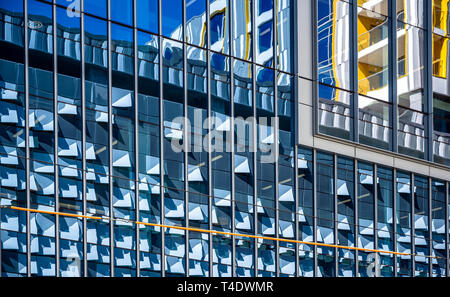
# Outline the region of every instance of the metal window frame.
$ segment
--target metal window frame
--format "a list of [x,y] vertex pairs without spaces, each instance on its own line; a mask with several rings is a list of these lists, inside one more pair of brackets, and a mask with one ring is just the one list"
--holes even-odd
[[[392,182],[393,190],[393,221],[393,250],[398,253],[397,242],[397,194],[398,196],[397,189],[397,169],[393,168]],[[398,255],[394,253],[393,262],[394,260],[393,267],[393,276],[396,277],[398,276],[398,270],[397,272],[398,266]]]
[[430,258],[428,258],[429,271],[429,275],[427,276],[432,277],[433,275],[433,268],[432,270],[433,262],[431,257],[433,254],[432,227],[432,214],[433,216],[432,207],[432,179],[428,175],[427,179],[428,189],[427,194],[428,192],[428,238],[429,242],[428,245],[429,251],[428,251]]
[[[298,210],[299,206],[298,187],[299,186],[298,179],[299,179],[298,174],[298,146],[294,144],[294,157],[293,155],[294,161],[294,186],[293,184],[294,190],[294,213],[295,219],[294,217],[295,229],[294,227],[295,232],[294,236],[296,241],[299,241],[299,219]],[[300,244],[296,242],[295,247],[295,276],[298,277],[300,276],[300,265],[299,254]]]
[[[337,200],[338,200],[337,190],[338,190],[337,186],[338,160],[338,156],[337,154],[333,154],[333,193],[334,191],[333,197],[334,219],[333,225],[334,225],[333,229],[334,235],[334,244],[338,244],[338,204]],[[339,272],[338,267],[339,269],[339,251],[337,247],[335,247],[334,250],[335,273],[335,277],[337,277]]]
[[[53,145],[54,153],[54,191],[55,207],[55,211],[59,211],[59,167],[58,140],[58,134],[59,130],[58,123],[58,83],[57,38],[57,34],[56,5],[56,0],[54,0],[50,3],[52,11],[52,44],[53,52],[52,56],[53,60],[53,71],[52,75],[53,81],[53,123],[54,141]],[[60,276],[60,233],[59,215],[54,215],[55,223],[55,276],[58,277]]]
[[[212,179],[213,176],[212,171],[212,124],[210,120],[208,120],[208,160],[208,223],[208,227],[211,231],[213,229],[212,218],[212,212],[214,195]],[[210,50],[211,46],[210,33],[210,1],[206,1],[206,19],[207,59],[207,94],[208,106],[207,115],[208,119],[211,119],[212,111],[211,86],[211,54]],[[213,234],[209,232],[208,237],[208,275],[213,278]]]
[[[350,4],[350,62],[353,67],[350,67],[350,75],[351,103],[352,105],[351,116],[353,116],[353,126],[352,141],[358,143],[359,143],[359,111],[358,88],[358,60],[357,56],[358,50],[358,30],[357,26],[358,20],[358,0],[351,0]],[[355,180],[355,184],[357,185],[357,180]],[[358,167],[355,167],[356,172]],[[358,260],[356,257],[356,264]],[[355,200],[357,201],[357,196]],[[355,265],[358,267],[358,264]]]
[[[138,59],[137,30],[137,0],[132,0],[133,10],[133,52],[134,56],[133,60],[134,78],[134,118],[134,143],[135,149],[134,153],[135,165],[135,210],[135,219],[140,221],[139,203],[140,199],[139,184],[139,172],[140,166],[139,157],[139,84]],[[135,235],[136,257],[136,276],[140,278],[140,225],[136,225]]]
[[[30,137],[29,124],[29,60],[29,44],[28,25],[29,21],[28,14],[28,0],[24,0],[24,45],[25,55],[24,68],[25,102],[25,147],[26,161],[25,159],[26,167],[26,203],[28,209],[31,205],[30,182],[30,148],[29,141]],[[27,276],[30,277],[31,275],[31,249],[30,251],[31,243],[30,220],[30,212],[26,212],[26,219],[27,225],[26,229],[27,247]]]
[[[165,205],[164,196],[165,192],[164,181],[164,141],[163,137],[164,133],[164,94],[163,71],[163,46],[162,25],[162,0],[158,0],[158,38],[159,46],[158,50],[159,58],[159,65],[158,69],[159,73],[159,124],[160,150],[160,216],[161,224],[165,224]],[[161,228],[161,276],[164,277],[166,268],[165,261],[166,261],[165,248],[165,228]]]
[[[359,229],[359,211],[358,190],[358,169],[359,161],[358,159],[354,159],[354,194],[355,198],[354,211],[355,218],[354,216],[355,240],[355,246],[358,247]],[[359,274],[359,251],[355,249],[355,277],[360,277]]]
[[[278,0],[272,0],[272,30],[273,34],[272,37],[273,57],[274,77],[274,117],[275,121],[274,126],[274,136],[275,158],[274,162],[275,176],[274,186],[275,204],[275,220],[274,224],[275,230],[275,234],[276,238],[280,238],[279,221],[279,141],[278,143],[279,138],[278,95],[278,56],[277,52],[278,46]],[[281,268],[280,265],[280,258],[279,254],[280,248],[280,242],[275,240],[275,271],[276,277],[279,277]],[[254,5],[256,6],[256,1]]]
[[113,182],[113,170],[114,172],[113,163],[113,130],[112,121],[113,117],[112,108],[112,56],[111,47],[112,43],[111,32],[111,0],[107,1],[107,42],[108,46],[107,51],[108,59],[107,63],[108,67],[108,111],[108,140],[109,168],[108,172],[109,190],[109,207],[110,209],[109,214],[110,222],[109,220],[110,234],[110,276],[113,277],[115,276],[114,266],[115,258],[114,247],[115,249],[114,240],[114,210],[113,201],[114,197],[113,190],[114,189]]
[[[313,165],[313,194],[312,192],[313,198],[313,242],[317,242],[317,228],[318,224],[317,215],[317,164],[317,151],[314,147],[314,149],[312,149]],[[314,250],[314,254],[313,275],[315,278],[318,274],[318,259],[317,254],[318,250],[317,245],[314,245],[313,250]]]
[[411,203],[410,207],[411,215],[411,266],[410,277],[415,277],[415,203],[416,199],[415,190],[415,174],[413,173],[409,173],[410,175],[410,183]]
[[[86,160],[86,105],[85,68],[85,33],[84,16],[85,18],[84,9],[84,0],[80,0],[80,25],[81,43],[80,47],[81,73],[81,100],[82,136],[82,175],[83,215],[87,216],[87,210],[86,189],[87,185],[86,174],[87,169]],[[88,277],[87,247],[87,220],[84,216],[83,221],[83,261],[84,277]]]
[[[26,198],[27,209],[31,206],[30,173],[29,89],[29,50],[28,7],[27,0],[24,0],[24,48],[25,110]],[[86,137],[85,50],[84,0],[81,0],[80,22],[81,38],[81,77],[82,157],[82,176],[83,214],[87,215],[86,188]],[[108,131],[110,220],[114,218],[113,196],[112,121],[112,59],[111,14],[111,2],[107,0],[107,23],[108,62]],[[390,93],[392,97],[392,123],[393,151],[397,150],[398,109],[396,91],[396,37],[395,1],[389,0],[390,26],[390,42],[389,53],[391,66],[389,71],[390,81]],[[58,136],[58,84],[56,0],[52,0],[53,25],[53,89],[55,169],[55,209],[59,211]],[[136,0],[133,0],[133,24],[135,131],[135,183],[136,217],[139,217],[139,161],[138,82],[137,13]],[[252,96],[254,120],[253,127],[253,146],[257,147],[258,135],[256,99],[256,67],[261,65],[256,65],[256,2],[252,2],[252,61],[248,61],[252,68]],[[159,76],[160,96],[159,106],[160,138],[163,134],[164,101],[163,90],[163,38],[161,34],[162,22],[162,0],[158,0],[158,34],[159,50]],[[428,160],[433,160],[432,76],[428,74],[426,84],[427,88],[426,96],[427,130],[428,139],[426,153]],[[234,82],[233,31],[233,0],[228,3],[230,55],[230,87],[231,122],[234,126]],[[411,205],[411,276],[415,276],[415,211],[414,206],[416,195],[414,190],[416,173],[407,172],[410,177]],[[274,87],[275,117],[278,118],[278,74],[283,71],[277,70],[277,10],[273,8],[273,20],[274,69]],[[298,190],[298,133],[297,128],[294,133],[296,142],[294,146],[295,206],[295,239],[299,239],[298,208],[299,203]],[[314,226],[313,237],[316,242],[317,236],[317,150],[312,147],[313,163],[313,200]],[[253,152],[254,233],[258,236],[258,222],[257,153]],[[394,236],[393,240],[394,250],[397,250],[397,168],[392,168]],[[278,159],[275,163],[275,218],[276,238],[280,238],[279,225],[279,164]],[[164,223],[164,145],[161,138],[160,149],[160,175],[161,223]],[[431,226],[432,222],[432,177],[427,176],[428,186],[428,222],[429,252],[431,257],[433,251]],[[338,154],[333,153],[334,186],[334,237],[337,244],[337,186]],[[208,220],[209,228],[212,229],[212,165],[210,148],[208,155],[208,189],[209,197],[208,210],[209,216]],[[232,229],[235,233],[235,204],[234,143],[231,144]],[[27,275],[31,277],[31,244],[30,213],[26,212],[27,258]],[[183,37],[184,113],[187,117],[187,43]],[[55,215],[56,276],[60,276],[60,252],[59,215]],[[374,170],[374,224],[378,224],[378,163],[372,163]],[[88,272],[87,249],[87,219],[83,217],[83,276],[87,277]],[[186,149],[184,153],[185,183],[185,210],[186,226],[189,226],[189,208],[187,171],[188,163]],[[110,236],[110,262],[111,276],[114,276],[114,248],[114,220],[109,221]],[[445,181],[445,201],[446,205],[445,236],[446,248],[449,242],[449,222],[448,218],[449,192],[449,181]],[[358,140],[358,114],[357,93],[353,92],[353,100],[354,124],[353,137]],[[165,230],[161,227],[161,276],[165,275]],[[208,116],[212,113],[211,98],[211,66],[208,62],[207,80]],[[139,228],[136,227],[136,274],[140,277],[140,265]],[[209,233],[209,275],[213,277],[213,235]],[[210,5],[207,1],[207,34],[208,38],[207,59],[210,62]],[[232,236],[232,274],[236,277],[236,238]],[[258,241],[254,238],[254,273],[258,277]],[[189,276],[189,232],[185,231],[186,248],[186,276]],[[358,190],[358,159],[353,158],[356,197]],[[279,242],[276,241],[276,275],[280,276],[279,255]],[[426,11],[427,28],[431,28],[432,9],[428,4]],[[350,4],[352,19],[357,18],[357,1],[353,0]],[[296,275],[300,274],[299,243],[296,247]],[[318,274],[317,246],[314,246],[314,276]],[[294,75],[294,97],[298,96],[299,75]],[[432,57],[428,54],[425,68],[427,73],[431,74]],[[186,36],[186,7],[183,3],[183,36]],[[378,225],[374,226],[374,244],[378,249]],[[446,274],[450,273],[449,261],[450,251],[446,249]],[[398,275],[398,256],[394,255],[394,276]],[[355,198],[355,226],[359,217],[358,208],[358,199]],[[335,248],[335,272],[338,276],[338,248]],[[358,251],[355,251],[355,270],[358,277]],[[427,41],[432,43],[432,33],[430,29],[426,33]],[[357,32],[355,22],[352,22],[352,37]],[[433,274],[433,263],[429,260],[429,275]],[[357,67],[356,62],[350,76],[355,78]],[[357,90],[357,80],[353,79],[353,91]],[[298,104],[295,108],[295,120],[298,121]],[[313,5],[314,20],[317,13],[317,5]],[[355,227],[355,237],[357,243],[359,228]],[[352,50],[356,48],[357,43],[352,38]],[[278,140],[279,132],[276,128],[274,139]],[[318,86],[316,69],[312,69],[314,74]],[[294,25],[294,35],[298,37],[297,29]],[[212,130],[211,123],[208,123],[208,131]],[[314,129],[318,129],[317,117]],[[312,55],[318,56],[315,48]],[[297,8],[295,1],[291,9]],[[211,148],[211,137],[207,145]],[[279,146],[275,147],[278,156]],[[317,41],[315,32],[312,37]],[[231,133],[234,141],[234,129]],[[317,115],[317,105],[314,110]],[[425,51],[431,50],[426,46]]]
[[392,142],[390,145],[390,150],[397,154],[398,150],[398,125],[399,117],[398,108],[397,85],[397,75],[398,71],[397,58],[397,25],[396,0],[388,0],[388,28],[389,32],[388,37],[388,57],[389,62],[388,66],[389,86],[389,95],[392,99],[391,101],[392,105],[392,109],[390,113],[391,127],[391,136]]
[[[185,223],[185,227],[190,227],[189,214],[189,195],[188,164],[189,163],[187,151],[188,151],[188,142],[187,140],[191,133],[187,128],[188,116],[188,106],[189,100],[188,100],[187,77],[187,50],[188,46],[186,42],[186,8],[185,1],[181,1],[182,9],[182,34],[183,62],[183,118],[184,116],[183,125],[183,156],[184,190],[184,205]],[[184,259],[185,263],[185,272],[186,278],[190,276],[189,244],[189,239],[190,231],[184,231],[185,247],[185,255]]]
[[[377,163],[373,163],[373,194],[374,216],[373,229],[374,243],[374,249],[378,249],[378,195],[378,167]],[[379,267],[380,263],[379,258],[379,253],[375,253],[375,272],[374,276],[379,278]]]
[[[230,112],[230,122],[231,130],[230,137],[231,135],[230,146],[231,151],[230,154],[231,158],[230,162],[231,190],[230,196],[231,200],[231,227],[232,233],[236,233],[236,229],[235,222],[236,218],[235,213],[236,209],[235,188],[235,143],[235,136],[234,129],[235,119],[234,86],[235,88],[234,79],[234,62],[235,58],[233,57],[234,53],[233,40],[234,27],[233,0],[226,0],[229,7],[228,15],[229,19],[228,23],[229,25],[229,45],[230,59],[230,103],[231,107]],[[236,237],[232,235],[231,240],[232,245],[231,252],[231,273],[232,277],[236,277]]]
[[445,230],[446,236],[445,234],[446,239],[445,243],[446,255],[446,277],[450,277],[450,262],[449,258],[450,256],[450,252],[449,229],[449,214],[450,216],[449,209],[449,203],[450,205],[449,196],[449,188],[450,184],[447,180],[447,182],[445,182]]
[[[253,147],[254,150],[253,155],[253,160],[252,164],[253,168],[253,220],[254,226],[253,235],[257,236],[258,234],[258,186],[258,161],[257,156],[258,134],[257,108],[256,106],[257,102],[256,95],[256,64],[254,64],[256,61],[256,9],[255,5],[256,1],[251,1],[251,25],[252,29],[251,36],[251,45],[252,51],[251,60],[247,61],[251,64],[252,70],[252,95],[253,113],[252,130],[253,130],[251,142],[249,144],[249,148]],[[253,242],[253,271],[254,277],[258,277],[258,239],[256,238],[249,240],[249,241]]]
[[427,117],[425,128],[425,137],[427,137],[425,152],[424,158],[430,162],[434,162],[434,155],[433,150],[434,144],[433,137],[434,133],[433,122],[434,115],[433,114],[433,65],[432,49],[431,49],[433,42],[433,25],[432,21],[433,17],[433,5],[432,1],[424,1],[425,8],[424,9],[425,14],[424,21],[424,30],[427,46],[424,47],[425,57],[424,67],[425,71],[425,82],[424,86],[425,90],[424,97],[425,109],[424,111]]

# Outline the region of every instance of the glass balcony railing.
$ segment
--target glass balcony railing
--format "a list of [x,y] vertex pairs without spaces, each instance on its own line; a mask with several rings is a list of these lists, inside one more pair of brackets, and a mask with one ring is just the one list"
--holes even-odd
[[389,32],[387,24],[387,19],[386,21],[366,32],[358,36],[358,51],[360,51],[385,39],[388,38],[388,34]]
[[405,26],[405,14],[403,10],[402,12],[398,13],[397,16],[397,30],[403,29]]
[[[358,85],[360,94],[367,94],[367,92],[380,89],[388,85],[389,75],[388,66],[386,68],[379,72],[373,74],[358,81]],[[398,70],[397,79],[405,75],[406,75],[406,59],[401,59],[403,60],[398,61]]]
[[[368,31],[358,36],[358,51],[360,51],[387,38],[388,38],[389,30],[388,23],[387,25],[388,20],[386,19],[385,21]],[[405,29],[404,16],[404,12],[400,12],[397,16],[397,30]]]
[[385,69],[377,73],[375,73],[371,75],[360,80],[359,81],[358,86],[360,95],[361,94],[367,94],[367,92],[375,90],[380,89],[385,86],[388,85],[388,81],[389,77],[388,68],[385,68]]
[[399,78],[407,74],[406,69],[406,60],[404,57],[402,60],[398,61],[397,68],[397,73],[398,73],[397,77]]

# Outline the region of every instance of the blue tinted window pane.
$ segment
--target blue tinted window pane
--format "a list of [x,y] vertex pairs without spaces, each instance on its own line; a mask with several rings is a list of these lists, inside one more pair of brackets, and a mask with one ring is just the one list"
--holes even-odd
[[206,9],[206,4],[205,0],[185,0],[186,10],[186,18],[188,21],[197,16],[201,16],[205,13]]
[[119,22],[132,26],[133,24],[133,4],[132,0],[111,0],[111,19],[115,21]]
[[106,23],[106,22],[96,18],[90,17],[85,17],[84,24],[85,22],[85,28],[86,34],[90,41],[91,40],[101,40],[106,39],[107,30]]
[[273,6],[272,0],[259,0],[258,3],[258,10],[259,14],[261,14],[272,9],[272,4]]
[[229,0],[210,0],[209,7],[209,12],[210,24],[209,28],[210,32],[210,46],[212,50],[226,54],[230,53],[229,52],[229,33],[230,35],[229,27],[230,29],[229,23],[230,15]]
[[59,30],[57,32],[58,36],[62,36],[64,32],[72,33],[76,32],[77,33],[79,32],[80,22],[80,18],[71,17],[67,14],[65,9],[57,7],[57,18],[58,28]]
[[233,45],[233,50],[234,56],[248,61],[252,59],[252,22],[254,17],[252,14],[252,1],[243,1],[233,0],[233,27],[232,31]]
[[272,48],[272,23],[271,21],[263,24],[259,26],[259,53],[261,53],[267,50]]
[[[29,18],[35,21],[39,21],[40,22],[44,24],[42,25],[51,24],[52,16],[52,10],[50,5],[36,0],[28,0],[28,8]],[[40,29],[39,23],[29,26],[30,29]]]
[[4,9],[8,11],[17,12],[23,12],[23,5],[22,1],[1,1],[0,4],[0,9]]
[[[57,27],[57,54],[60,56],[65,56],[73,59],[80,60],[79,44],[78,37],[80,33],[80,17],[71,17],[67,15],[66,9],[58,7],[56,11]],[[58,61],[59,66],[60,66],[58,70],[60,73],[64,72],[67,74],[74,76],[80,76],[74,73],[79,73],[80,67],[64,67],[64,61],[60,60],[62,61]]]
[[[73,14],[75,11],[78,12],[80,11],[81,0],[56,0],[56,3],[60,5],[68,8],[70,15],[71,11]],[[50,3],[53,1],[49,0],[43,0]],[[89,0],[85,0],[85,2],[87,1]]]
[[256,50],[257,52],[256,63],[267,66],[272,67],[273,65],[273,24],[274,24],[273,20],[272,1],[262,0],[258,0],[256,3],[257,10],[256,19]]
[[224,34],[225,26],[225,19],[223,14],[219,13],[211,17],[210,22],[210,30],[211,30],[210,34],[211,40],[211,44],[213,44],[221,39],[221,38]]
[[132,29],[120,25],[112,24],[111,25],[111,33],[112,37],[111,38],[113,42],[116,46],[119,46],[128,48],[132,48],[132,45],[129,44],[133,42],[133,33]]
[[292,19],[292,11],[290,5],[291,1],[287,1],[277,0],[276,7],[278,16],[277,17],[277,43],[276,50],[277,48],[278,69],[289,72],[292,72],[292,40],[294,39],[291,28]]
[[158,0],[137,0],[137,27],[146,30],[156,33],[158,33]]
[[[53,53],[53,48],[51,42],[46,41],[51,39],[53,27],[52,22],[52,7],[50,4],[41,2],[34,0],[28,0],[29,23],[28,30],[29,36],[34,37],[29,39],[29,49],[37,51],[38,54],[46,53],[50,54]],[[42,59],[36,59],[30,58],[30,65],[32,66],[50,70],[49,65],[51,65],[51,61],[45,61]],[[48,59],[49,55],[44,57]]]
[[206,4],[205,0],[185,0],[186,10],[186,41],[192,44],[200,46],[207,46],[206,31],[206,22],[204,18],[206,14]]
[[105,0],[85,0],[84,3],[84,12],[86,12],[95,15],[105,18],[106,18],[107,14],[107,1]]
[[162,0],[162,35],[176,39],[182,40],[182,1],[178,0]]
[[[348,28],[350,25],[350,19],[349,15],[351,10],[351,5],[343,1],[319,0],[317,4],[318,13],[317,32],[318,73],[320,82],[344,89],[350,90],[349,61],[350,34]],[[283,11],[278,12],[285,17],[287,22],[289,19],[289,7]],[[286,38],[279,39],[279,43],[284,42],[284,47],[289,47],[289,43],[285,42]],[[286,31],[284,37],[288,37],[289,26],[283,26]],[[279,24],[279,31],[284,24]],[[339,36],[339,38],[334,37]]]
[[[111,25],[112,53],[112,64],[113,70],[124,72],[131,74],[133,73],[133,58],[134,54],[133,47],[133,30],[129,28],[119,25],[113,24]],[[120,82],[118,87],[123,88],[131,88],[126,81],[130,77],[118,79]]]

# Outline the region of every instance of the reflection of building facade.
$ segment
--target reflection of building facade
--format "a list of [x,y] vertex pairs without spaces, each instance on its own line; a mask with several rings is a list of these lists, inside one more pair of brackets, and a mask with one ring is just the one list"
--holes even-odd
[[[387,1],[359,1],[356,8],[344,1],[318,1],[324,11],[330,11],[318,22],[319,39],[324,44],[328,41],[327,54],[324,49],[319,50],[319,76],[322,83],[342,89],[341,91],[322,90],[325,98],[336,98],[332,101],[321,100],[320,129],[333,135],[349,139],[354,138],[352,124],[351,92],[345,92],[352,89],[350,75],[352,65],[356,65],[350,58],[351,46],[349,38],[353,29],[359,37],[355,49],[357,53],[357,67],[353,76],[357,77],[358,109],[358,137],[360,142],[390,150],[395,149],[402,153],[425,159],[433,157],[435,161],[448,165],[450,154],[449,134],[447,120],[433,120],[431,105],[426,101],[435,101],[436,114],[445,113],[447,102],[438,98],[449,96],[448,87],[450,81],[447,77],[448,43],[447,31],[448,21],[448,1],[433,1],[432,5],[426,6],[424,1],[397,1],[395,8],[390,9]],[[433,30],[431,47],[427,47],[426,18],[430,8]],[[398,148],[392,148],[391,137],[396,138]],[[433,94],[426,94],[427,85],[432,85]],[[397,74],[395,84],[391,83],[390,75],[394,76],[394,70]],[[356,14],[357,23],[350,22],[352,14]],[[394,110],[399,122],[392,120]],[[428,77],[427,73],[432,73],[432,81],[427,81]],[[395,123],[398,132],[393,131]],[[428,56],[432,57],[432,61],[428,61]]]
[[[449,1],[393,1],[365,0],[359,1],[319,0],[317,29],[318,47],[318,97],[318,132],[415,157],[449,165],[450,155],[450,134],[448,116],[450,100],[448,89],[450,78],[446,74],[448,70],[448,34],[446,29],[450,20],[448,13]],[[409,220],[409,195],[415,192],[417,204],[422,198],[419,190],[397,185],[397,222],[393,223],[392,212],[389,208],[377,213],[378,221],[378,244],[389,245],[395,239],[398,252],[415,250],[420,256],[412,262],[406,257],[397,257],[398,275],[409,274],[409,268],[416,272],[412,275],[428,275],[429,265],[436,268],[431,274],[439,274],[438,261],[431,261],[425,257],[443,252],[447,248],[433,240],[429,242],[427,238],[431,232],[438,241],[445,232],[436,226],[443,223],[444,213],[430,232],[427,213],[428,207],[415,205],[414,220]],[[373,213],[363,210],[359,215],[360,236],[361,244],[373,247],[374,233],[371,229],[376,219]],[[410,177],[397,173],[397,183],[411,184]],[[362,194],[359,205],[374,206],[367,202]],[[355,230],[343,231],[352,236]],[[392,259],[385,258],[381,262],[389,263]],[[385,206],[385,195],[380,192]],[[404,206],[407,211],[403,214],[401,210]],[[386,177],[381,171],[379,178]],[[350,213],[360,209],[356,206]],[[382,235],[380,230],[385,230],[386,234]],[[360,167],[359,172],[367,170]],[[440,215],[432,214],[435,219]],[[397,233],[394,237],[390,232]]]
[[[0,229],[1,235],[0,276],[369,276],[374,254],[380,257],[381,276],[422,275],[449,275],[449,170],[448,115],[449,111],[448,48],[448,1],[433,1],[433,81],[427,79],[429,47],[419,46],[428,40],[419,1],[398,1],[394,38],[387,1],[357,1],[321,0],[218,0],[212,1],[136,0],[81,1],[81,13],[60,4],[37,0],[0,2]],[[317,80],[309,70],[318,67],[318,132],[354,141],[349,144],[323,135],[313,135],[313,86]],[[199,139],[212,146],[211,131],[231,140],[221,151],[196,150]],[[279,157],[272,163],[263,162],[261,147],[256,153],[252,147],[258,142],[275,145]],[[242,140],[233,125],[237,118],[254,118]],[[170,144],[173,140],[192,146],[189,152],[174,152]],[[388,155],[394,135],[398,136],[398,150]],[[215,120],[204,127],[195,120],[212,116]],[[314,31],[317,22],[317,43],[305,42]],[[182,115],[190,120],[190,127],[174,120]],[[396,41],[397,59],[393,58],[392,40]],[[433,139],[432,153],[427,151],[428,139]],[[272,117],[278,117],[278,130],[273,127]],[[384,149],[368,149],[356,142]],[[398,116],[397,126],[392,123],[393,113]],[[317,21],[310,12],[317,7]],[[191,231],[182,228],[198,228],[205,232]],[[392,69],[398,72],[394,85]],[[316,51],[318,66],[312,63]],[[427,163],[410,156],[432,161]]]

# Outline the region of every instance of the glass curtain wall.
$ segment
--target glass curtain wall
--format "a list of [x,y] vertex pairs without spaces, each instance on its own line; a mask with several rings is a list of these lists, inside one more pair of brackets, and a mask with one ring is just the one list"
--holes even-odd
[[[24,2],[18,1],[2,1],[0,5],[0,25],[4,34],[0,35],[0,42],[2,49],[0,53],[0,103],[2,116],[0,122],[0,166],[1,170],[0,197],[0,206],[16,205],[27,208],[27,182],[26,177],[27,171],[26,151],[27,135],[26,131],[25,66]],[[1,220],[0,224],[1,234],[1,276],[26,276],[29,272],[27,266],[27,254],[29,250],[27,243],[27,214],[21,211],[9,209],[1,209]]]
[[373,2],[366,0],[356,1],[334,0],[317,0],[316,36],[318,113],[317,132],[394,152],[447,165],[449,158],[448,114],[449,110],[448,69],[449,39],[449,1],[436,0],[390,1],[386,0]]

